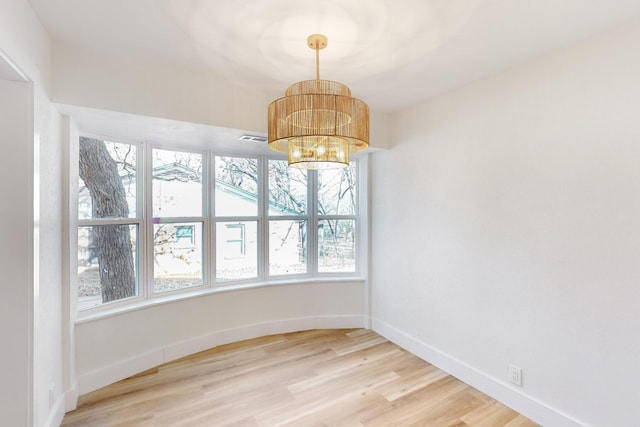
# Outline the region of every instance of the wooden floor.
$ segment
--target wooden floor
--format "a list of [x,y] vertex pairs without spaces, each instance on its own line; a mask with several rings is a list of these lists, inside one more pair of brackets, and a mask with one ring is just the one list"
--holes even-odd
[[78,409],[65,415],[62,426],[300,426],[304,427],[327,426],[430,426],[463,427],[467,426],[508,427],[536,426],[530,420],[434,367],[371,331],[370,330],[316,330],[264,337],[218,347],[166,364],[80,397]]

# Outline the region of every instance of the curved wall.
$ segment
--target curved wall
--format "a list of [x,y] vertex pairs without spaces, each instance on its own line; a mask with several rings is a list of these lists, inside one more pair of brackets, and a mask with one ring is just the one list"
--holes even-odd
[[80,321],[76,323],[76,370],[79,386],[79,393],[83,394],[163,363],[219,345],[259,336],[318,328],[342,328],[363,327],[365,323],[365,280],[333,281],[292,284],[272,285],[217,292],[145,307],[135,310],[93,320]]

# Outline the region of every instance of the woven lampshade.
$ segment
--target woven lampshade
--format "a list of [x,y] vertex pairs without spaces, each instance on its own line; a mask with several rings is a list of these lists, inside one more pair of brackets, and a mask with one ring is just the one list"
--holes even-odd
[[[268,141],[270,149],[288,154],[288,161],[290,166],[306,169],[325,169],[345,167],[349,165],[349,154],[365,150],[369,144],[369,108],[362,100],[351,97],[351,91],[347,86],[337,82],[319,79],[296,82],[287,88],[285,96],[274,101],[268,106]],[[311,47],[313,35],[309,37]],[[316,54],[319,49],[316,44]]]

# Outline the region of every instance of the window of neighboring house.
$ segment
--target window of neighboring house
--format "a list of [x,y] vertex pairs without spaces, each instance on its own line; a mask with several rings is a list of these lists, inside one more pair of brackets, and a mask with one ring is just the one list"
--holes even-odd
[[188,245],[194,245],[196,241],[195,240],[195,226],[186,226],[176,226],[176,241]]
[[226,243],[227,258],[236,258],[244,256],[245,252],[245,243],[244,234],[245,224],[226,224],[226,230],[227,234]]
[[78,304],[80,309],[96,307],[105,303],[114,302],[139,296],[139,247],[141,222],[138,195],[138,186],[139,166],[137,145],[120,143],[81,137],[79,143],[78,246]]
[[78,208],[78,296],[80,309],[99,307],[105,303],[189,290],[199,287],[277,280],[282,278],[358,274],[359,177],[357,160],[342,170],[306,171],[288,167],[286,160],[265,157],[215,156],[210,153],[153,147],[147,144],[127,144],[81,137],[80,142],[80,172]]

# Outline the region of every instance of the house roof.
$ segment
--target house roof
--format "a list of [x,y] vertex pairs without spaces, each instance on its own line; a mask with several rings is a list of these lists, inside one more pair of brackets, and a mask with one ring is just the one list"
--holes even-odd
[[[169,163],[154,167],[153,174],[154,178],[167,181],[174,181],[187,182],[195,179],[201,179],[201,175],[195,170],[177,162]],[[257,203],[257,196],[256,194],[216,178],[215,183],[216,189],[232,195],[236,197],[253,203]],[[299,212],[289,207],[271,200],[268,201],[269,208],[290,215],[297,215]],[[79,190],[79,195],[80,199],[89,197],[87,186],[81,186]],[[130,175],[124,172],[121,176],[121,180],[130,179]]]

